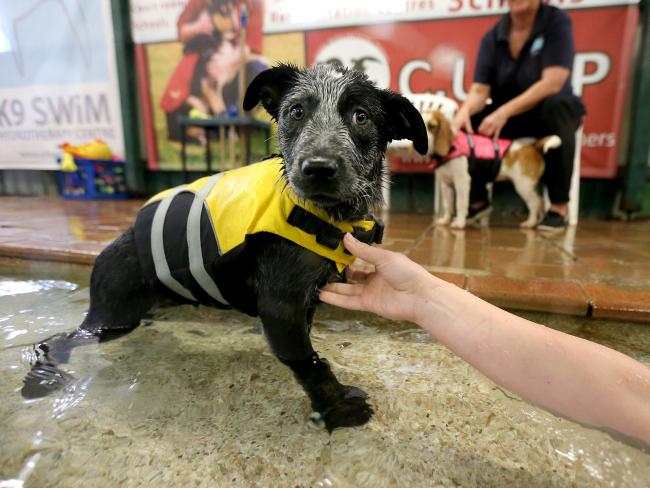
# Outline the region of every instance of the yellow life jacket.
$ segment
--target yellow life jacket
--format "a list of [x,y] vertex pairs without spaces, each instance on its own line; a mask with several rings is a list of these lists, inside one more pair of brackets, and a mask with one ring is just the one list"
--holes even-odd
[[[300,200],[286,183],[282,170],[282,158],[276,157],[252,165],[202,178],[191,183],[163,191],[146,202],[136,220],[135,231],[141,260],[153,262],[156,278],[175,293],[193,301],[204,301],[191,292],[197,285],[219,304],[227,304],[209,271],[215,258],[224,258],[243,246],[248,236],[263,232],[276,234],[335,263],[337,270],[341,273],[355,258],[344,249],[342,238],[347,231],[366,242],[381,242],[383,223],[371,216],[365,219],[352,222],[333,220],[327,213],[308,202]],[[189,274],[176,272],[174,268],[189,270]],[[171,252],[185,254],[180,257],[170,257]],[[176,265],[170,266],[169,261],[176,261]],[[178,242],[173,245],[168,242],[174,240]]]

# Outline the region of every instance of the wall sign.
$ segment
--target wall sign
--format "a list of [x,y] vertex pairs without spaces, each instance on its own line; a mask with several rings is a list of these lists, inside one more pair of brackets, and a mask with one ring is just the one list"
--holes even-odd
[[109,0],[89,0],[81,2],[74,0],[26,0],[19,2],[0,2],[0,121],[0,168],[29,169],[57,169],[56,158],[61,154],[58,145],[64,142],[79,144],[95,138],[103,139],[118,156],[124,152],[122,124],[115,59],[113,30]]

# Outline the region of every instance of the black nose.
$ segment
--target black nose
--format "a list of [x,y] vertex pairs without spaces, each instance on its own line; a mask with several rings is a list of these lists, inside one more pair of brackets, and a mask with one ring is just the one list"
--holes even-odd
[[338,168],[337,162],[333,160],[324,158],[313,158],[302,161],[301,170],[304,175],[308,177],[319,178],[331,178],[336,175]]

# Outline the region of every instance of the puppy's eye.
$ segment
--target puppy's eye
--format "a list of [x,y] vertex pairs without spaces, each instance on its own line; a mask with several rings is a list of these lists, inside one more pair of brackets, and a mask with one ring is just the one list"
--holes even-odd
[[299,120],[303,118],[304,114],[304,110],[302,106],[300,105],[296,105],[291,108],[290,113],[291,118],[295,120]]
[[363,125],[367,122],[368,118],[368,114],[365,111],[361,110],[356,110],[353,115],[352,122],[357,125]]

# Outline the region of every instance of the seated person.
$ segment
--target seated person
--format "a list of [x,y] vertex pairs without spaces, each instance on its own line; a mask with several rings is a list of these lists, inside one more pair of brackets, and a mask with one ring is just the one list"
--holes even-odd
[[[548,190],[551,206],[538,227],[542,229],[560,229],[565,228],[575,149],[575,133],[586,111],[580,99],[573,94],[570,80],[574,51],[574,45],[571,21],[568,15],[555,7],[546,5],[540,0],[509,0],[509,11],[483,36],[475,68],[474,79],[467,98],[453,119],[454,127],[473,133],[475,127],[480,134],[496,138],[540,137],[555,134],[561,138],[562,145],[546,154],[543,180]],[[486,189],[486,180],[479,177],[472,178],[468,220],[477,219],[491,210]],[[487,105],[489,97],[493,103]]]

